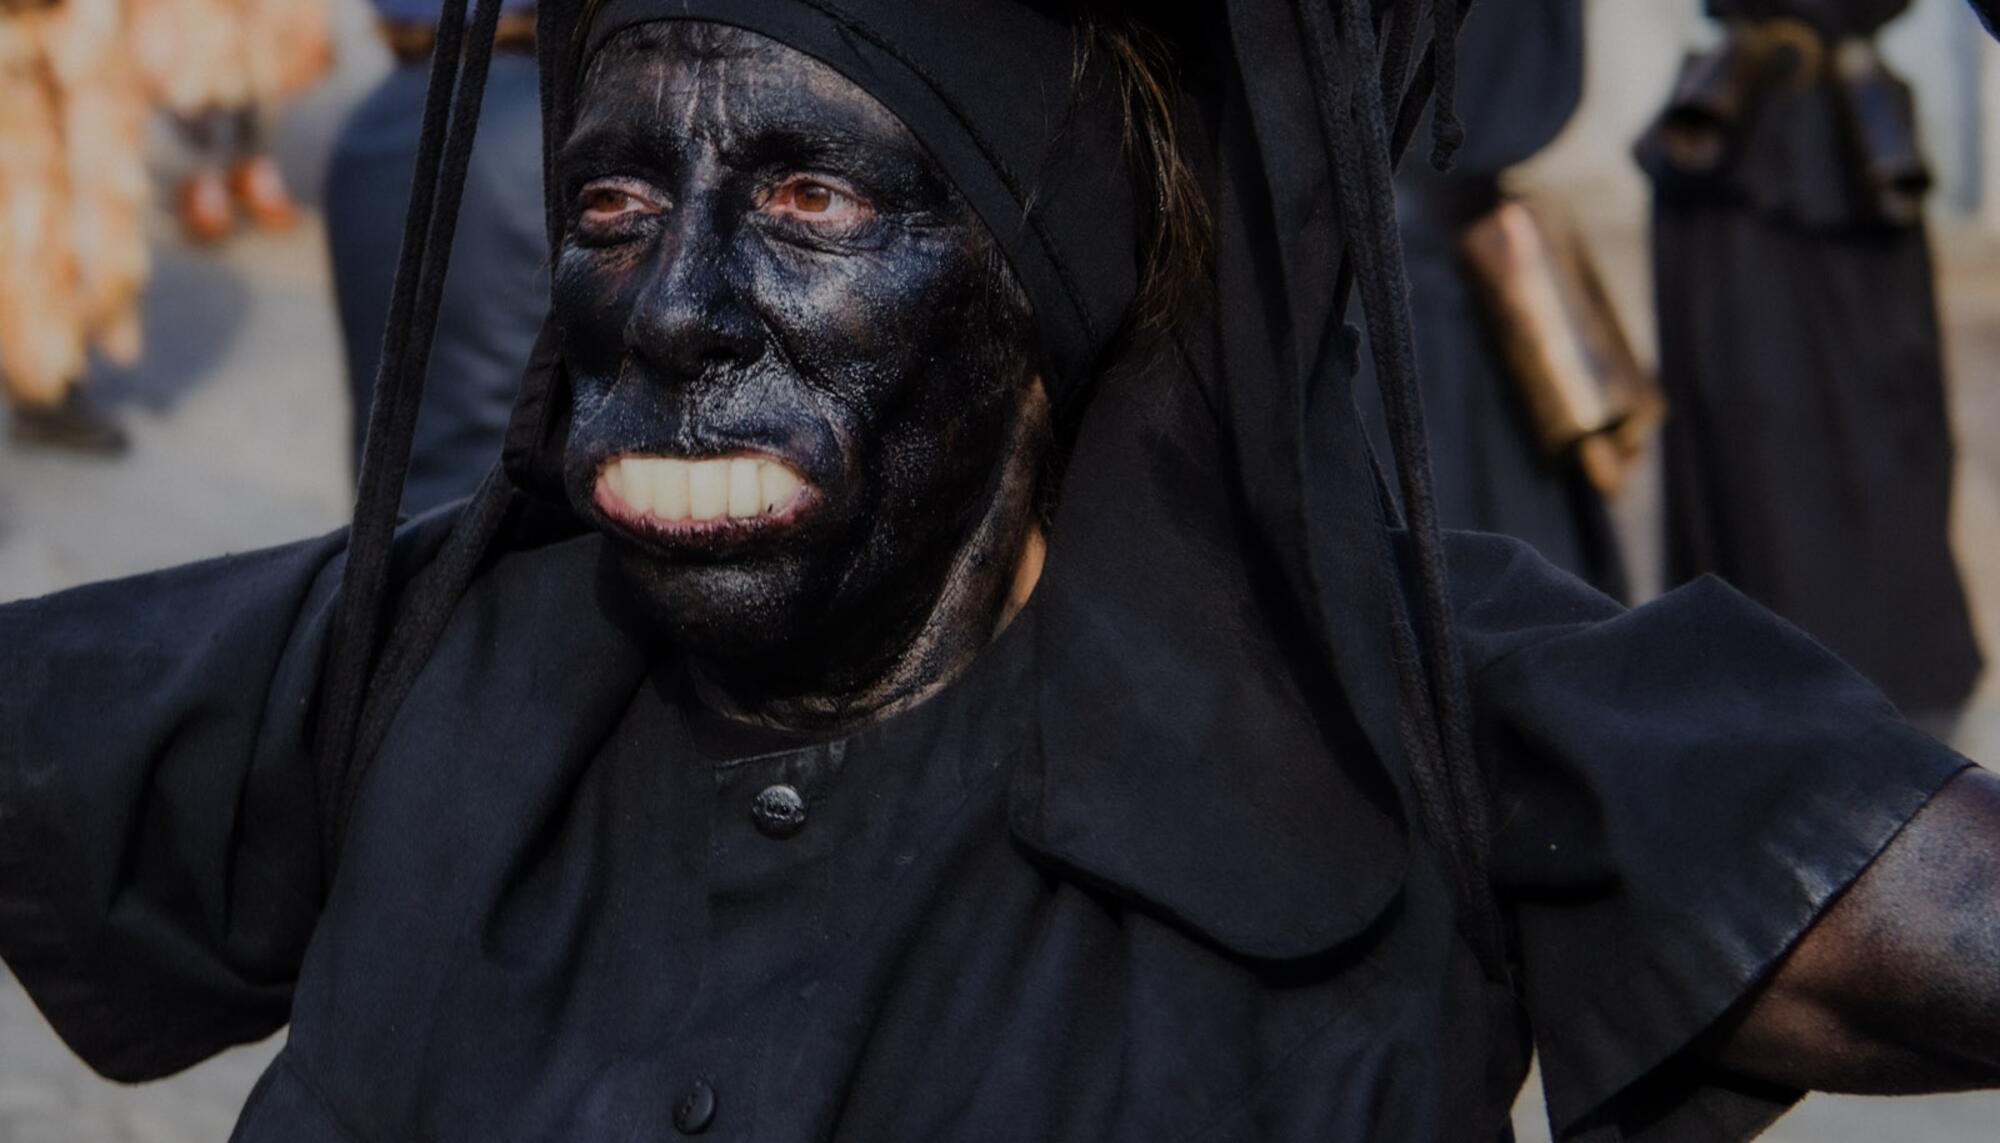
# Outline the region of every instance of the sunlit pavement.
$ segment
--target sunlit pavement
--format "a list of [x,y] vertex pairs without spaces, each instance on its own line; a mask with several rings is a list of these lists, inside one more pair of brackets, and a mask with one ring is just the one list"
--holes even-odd
[[[294,235],[254,237],[217,253],[195,253],[163,241],[147,319],[152,345],[141,369],[103,378],[102,391],[134,436],[131,456],[109,463],[13,449],[0,439],[0,600],[33,595],[86,581],[315,534],[338,525],[347,511],[346,418],[337,345],[318,233],[309,226]],[[175,1079],[139,1088],[119,1088],[95,1079],[70,1057],[12,983],[0,978],[0,1143],[220,1143],[273,1045],[242,1049]],[[2000,656],[2000,384],[2000,242],[1951,232],[1940,241],[1962,460],[1956,535],[1988,646]],[[1873,1143],[1892,1138],[1929,1143],[1986,1143],[2000,1136],[2000,1095],[1893,1100],[1812,1098],[1765,1137],[1783,1143]],[[1624,220],[1596,227],[1615,293],[1643,318],[1642,237]],[[1974,756],[2000,760],[2000,672],[1992,672],[1960,732],[1961,746]],[[295,168],[311,179],[313,147],[322,144],[342,92],[334,92],[295,116]],[[1620,511],[1635,569],[1653,560],[1651,485],[1643,479]],[[1523,1142],[1547,1140],[1531,1094],[1520,1117]],[[366,70],[350,65],[342,80],[350,93]]]

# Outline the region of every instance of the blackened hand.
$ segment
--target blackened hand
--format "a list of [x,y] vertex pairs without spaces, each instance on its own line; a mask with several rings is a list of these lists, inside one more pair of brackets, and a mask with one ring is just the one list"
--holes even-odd
[[1745,1012],[1723,1048],[1722,1063],[1730,1070],[1793,1088],[1887,1094],[2000,1086],[2000,776],[1971,770],[1947,785],[1806,935]]

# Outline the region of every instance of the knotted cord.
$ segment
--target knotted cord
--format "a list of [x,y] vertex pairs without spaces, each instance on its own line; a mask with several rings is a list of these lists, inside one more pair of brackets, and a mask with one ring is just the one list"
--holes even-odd
[[[1432,481],[1408,290],[1397,221],[1393,170],[1434,81],[1439,96],[1432,105],[1435,163],[1447,165],[1462,138],[1448,94],[1455,87],[1455,39],[1466,12],[1459,0],[1430,0],[1431,38],[1414,82],[1403,83],[1415,25],[1426,13],[1424,0],[1401,0],[1389,13],[1387,37],[1380,36],[1370,0],[1334,0],[1333,10],[1316,0],[1298,5],[1347,242],[1343,271],[1357,282],[1390,435],[1416,588],[1415,617],[1398,612],[1392,619],[1401,706],[1398,717],[1414,788],[1427,831],[1446,854],[1466,935],[1492,978],[1506,979],[1504,932],[1488,875],[1490,840],[1486,784],[1473,750],[1470,702],[1454,628],[1447,564]],[[1394,119],[1386,112],[1385,90],[1398,92]]]

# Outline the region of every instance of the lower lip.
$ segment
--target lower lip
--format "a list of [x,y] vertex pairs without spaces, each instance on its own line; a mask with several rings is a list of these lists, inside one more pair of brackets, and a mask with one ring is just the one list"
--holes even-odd
[[756,539],[790,530],[798,524],[814,499],[811,485],[804,486],[790,504],[781,510],[748,517],[724,516],[709,520],[667,520],[636,510],[613,491],[606,477],[600,474],[594,487],[593,498],[597,508],[621,529],[641,539],[681,548],[718,548]]

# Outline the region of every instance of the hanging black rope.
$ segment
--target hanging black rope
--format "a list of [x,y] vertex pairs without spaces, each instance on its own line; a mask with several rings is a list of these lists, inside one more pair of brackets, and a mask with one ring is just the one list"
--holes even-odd
[[[1399,724],[1409,751],[1412,783],[1427,830],[1444,851],[1461,908],[1462,927],[1490,976],[1506,979],[1504,933],[1488,876],[1490,837],[1485,783],[1472,748],[1470,704],[1453,624],[1446,559],[1432,482],[1392,177],[1396,152],[1414,126],[1411,95],[1421,108],[1422,87],[1433,80],[1440,91],[1450,89],[1456,56],[1445,40],[1455,35],[1464,11],[1456,0],[1437,0],[1431,7],[1432,37],[1412,90],[1394,101],[1398,114],[1390,121],[1377,69],[1403,70],[1408,52],[1398,41],[1419,13],[1415,0],[1400,4],[1385,51],[1368,0],[1337,0],[1334,12],[1320,0],[1302,0],[1300,13],[1347,241],[1346,265],[1358,285],[1391,440],[1415,580],[1415,620],[1400,612],[1391,618],[1401,705]],[[1433,110],[1434,124],[1451,118],[1448,105]],[[1438,133],[1438,150],[1445,151],[1449,132]]]
[[1464,129],[1456,114],[1457,90],[1457,53],[1460,34],[1473,0],[1432,0],[1433,44],[1437,61],[1436,81],[1432,115],[1433,131],[1432,165],[1440,171],[1449,170],[1464,142]]
[[439,23],[409,207],[367,433],[342,589],[327,659],[316,734],[327,869],[331,872],[339,843],[338,823],[345,820],[358,726],[391,602],[390,579],[395,529],[457,219],[502,0],[478,0],[468,25],[465,0],[445,0]]

